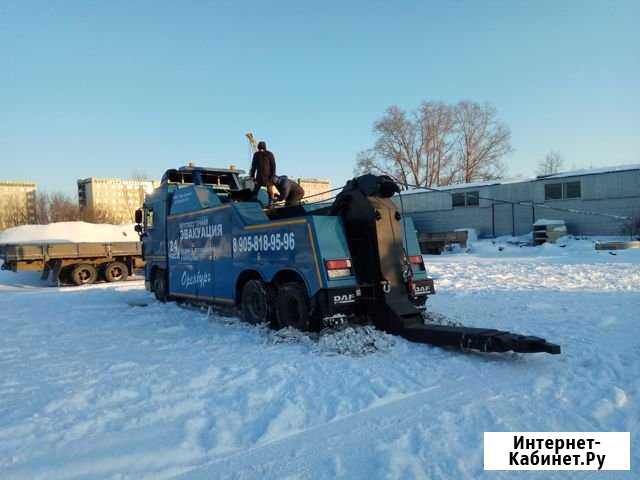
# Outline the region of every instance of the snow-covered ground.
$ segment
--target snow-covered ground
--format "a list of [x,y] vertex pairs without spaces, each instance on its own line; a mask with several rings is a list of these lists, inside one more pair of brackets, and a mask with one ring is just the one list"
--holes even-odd
[[[562,345],[563,355],[465,354],[408,342],[379,333],[349,331],[315,340],[300,335],[278,334],[204,312],[152,301],[141,281],[59,289],[40,285],[36,275],[0,273],[0,479],[107,479],[334,478],[426,478],[430,479],[523,478],[638,478],[640,411],[640,251],[596,252],[590,240],[532,248],[478,241],[469,253],[426,257],[439,292],[431,299],[431,309],[469,325],[494,327],[543,336]],[[631,431],[631,472],[483,472],[483,431]]]

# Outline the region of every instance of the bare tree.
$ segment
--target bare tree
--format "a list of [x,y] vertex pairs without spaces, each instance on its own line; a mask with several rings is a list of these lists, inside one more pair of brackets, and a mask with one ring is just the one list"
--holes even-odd
[[454,113],[452,107],[441,102],[425,102],[420,105],[420,120],[424,141],[424,151],[427,175],[424,185],[429,187],[434,186],[449,185],[456,176],[456,166],[454,160]]
[[124,220],[113,211],[113,210],[96,207],[93,208],[85,208],[81,210],[81,220],[87,222],[91,223],[106,224],[122,224]]
[[455,107],[455,127],[457,134],[456,151],[459,173],[458,181],[466,183],[479,180],[500,179],[504,174],[503,157],[512,151],[509,128],[496,118],[496,109],[488,103],[483,104],[467,101],[461,101]]
[[30,220],[26,202],[21,200],[17,195],[9,195],[3,198],[0,198],[0,229],[9,228],[21,225],[28,224]]
[[388,175],[405,188],[414,185],[431,187],[448,185],[452,183],[499,178],[503,175],[502,158],[511,151],[509,129],[496,119],[495,109],[487,104],[463,102],[453,106],[440,102],[430,102],[424,101],[417,112],[408,113],[395,106],[389,107],[381,119],[375,122],[373,130],[377,137],[373,148],[358,153],[354,174],[373,173]]
[[412,184],[420,185],[424,183],[427,177],[426,162],[424,156],[424,141],[423,132],[419,120],[415,114],[408,116],[406,112],[395,106],[391,106],[386,111],[382,118],[375,122],[373,130],[378,138],[373,148],[359,153],[355,169],[356,173],[369,172],[388,175],[405,188]]
[[77,203],[68,196],[63,193],[55,192],[49,196],[49,205],[48,209],[49,213],[49,222],[54,223],[54,222],[77,221],[81,219],[81,213],[80,208]]
[[41,225],[50,223],[50,195],[45,191],[39,191],[36,195],[35,209],[36,217],[36,223]]
[[557,173],[564,167],[564,160],[559,152],[551,150],[546,154],[545,158],[538,163],[538,167],[536,171],[537,175],[549,175]]
[[137,169],[133,170],[131,176],[129,177],[133,180],[142,181],[149,181],[149,175],[145,172],[141,170]]
[[[78,221],[83,221],[91,223],[101,223],[120,224],[124,220],[111,210],[97,207],[91,208],[80,208],[72,198],[61,192],[50,193],[43,191],[37,194],[35,201],[35,223],[40,224],[46,224],[55,222]],[[18,199],[9,198],[5,199],[0,198],[0,229],[7,228],[28,223],[32,221],[24,204],[19,203]]]

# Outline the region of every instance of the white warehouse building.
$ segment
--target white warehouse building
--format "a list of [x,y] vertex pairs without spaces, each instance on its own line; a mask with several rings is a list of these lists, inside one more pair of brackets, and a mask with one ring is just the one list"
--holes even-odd
[[493,181],[453,185],[430,191],[417,189],[402,193],[402,205],[404,212],[412,217],[419,232],[445,232],[463,228],[474,228],[481,237],[493,237],[505,235],[523,235],[532,231],[534,222],[541,219],[565,220],[569,233],[577,235],[627,235],[638,231],[640,223],[640,164],[598,169],[582,170],[539,176],[533,179],[520,181]]

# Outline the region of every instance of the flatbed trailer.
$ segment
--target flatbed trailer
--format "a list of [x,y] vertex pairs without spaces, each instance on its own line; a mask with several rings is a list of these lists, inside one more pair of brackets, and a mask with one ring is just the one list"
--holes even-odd
[[90,284],[102,279],[108,282],[124,281],[137,269],[144,269],[144,262],[142,258],[142,246],[140,242],[82,242],[78,243],[72,242],[38,242],[34,243],[8,244],[0,245],[0,258],[3,262],[1,269],[15,272],[28,271],[37,271],[42,272],[42,279],[46,280],[51,274],[52,280],[60,284],[74,284],[79,285]]

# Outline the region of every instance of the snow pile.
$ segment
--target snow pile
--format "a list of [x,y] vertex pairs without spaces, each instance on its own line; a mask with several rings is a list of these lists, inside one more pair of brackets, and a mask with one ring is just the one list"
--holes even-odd
[[267,331],[268,342],[272,344],[301,344],[309,347],[312,352],[323,354],[333,354],[357,356],[386,351],[393,346],[395,338],[370,326],[347,326],[339,329],[325,329],[318,334],[301,332],[292,328],[286,328],[275,331]]
[[349,326],[345,328],[336,330],[328,330],[321,332],[318,341],[318,351],[329,353],[355,355],[364,355],[376,352],[386,351],[394,345],[394,337],[377,330],[370,326]]
[[560,225],[565,226],[565,222],[564,220],[554,219],[539,219],[532,225],[537,226],[545,226]]
[[[471,254],[475,256],[500,258],[507,257],[522,257],[553,256],[576,259],[584,256],[594,258],[599,258],[608,252],[595,250],[595,245],[600,242],[630,241],[628,237],[612,236],[589,237],[568,235],[558,238],[555,243],[548,242],[540,245],[534,246],[532,242],[532,234],[526,234],[521,236],[504,236],[493,239],[477,239],[469,244],[467,249],[462,249],[454,245],[452,249],[446,249],[442,252],[442,256],[464,253]],[[422,255],[426,265],[433,261],[437,261],[438,256],[430,255]],[[610,254],[617,255],[617,251]]]
[[0,244],[37,243],[93,242],[103,243],[112,242],[125,242],[138,241],[139,237],[134,228],[134,224],[122,225],[98,224],[77,221],[73,222],[61,222],[44,225],[25,225],[12,228],[0,232]]

